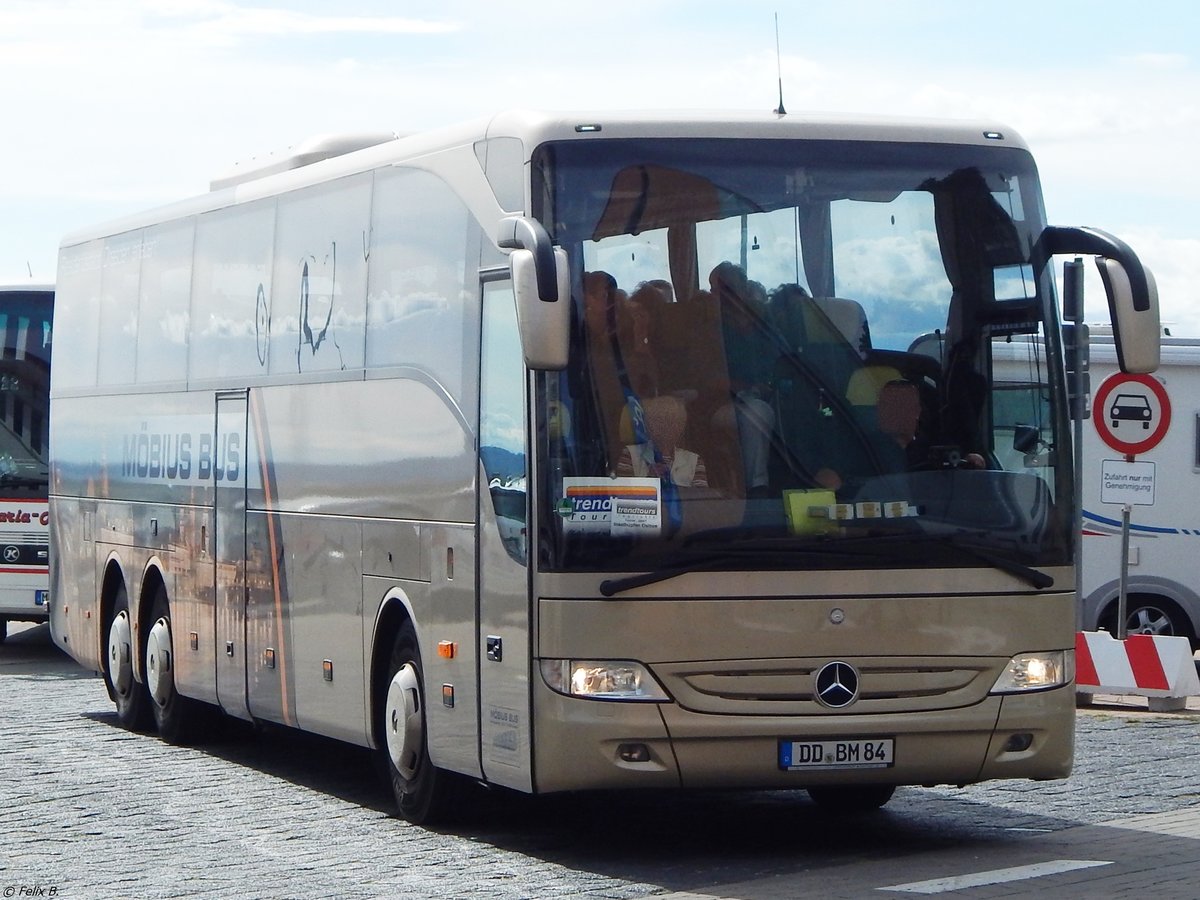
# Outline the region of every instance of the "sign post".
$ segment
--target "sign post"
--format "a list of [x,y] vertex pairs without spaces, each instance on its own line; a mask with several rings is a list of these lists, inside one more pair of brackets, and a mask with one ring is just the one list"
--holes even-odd
[[1124,504],[1122,510],[1121,557],[1117,617],[1117,640],[1126,640],[1128,628],[1127,618],[1128,599],[1129,545],[1130,540],[1131,508],[1130,504]]
[[[1107,459],[1102,461],[1101,502],[1122,505],[1121,551],[1116,638],[1123,641],[1127,636],[1127,599],[1131,513],[1133,505],[1153,506],[1155,490],[1155,463],[1135,461],[1135,454],[1150,450],[1162,440],[1170,424],[1171,411],[1169,398],[1161,382],[1148,375],[1118,373],[1104,380],[1097,391],[1092,410],[1093,422],[1100,437],[1106,445],[1124,455],[1123,460]],[[1123,424],[1126,431],[1117,433]]]

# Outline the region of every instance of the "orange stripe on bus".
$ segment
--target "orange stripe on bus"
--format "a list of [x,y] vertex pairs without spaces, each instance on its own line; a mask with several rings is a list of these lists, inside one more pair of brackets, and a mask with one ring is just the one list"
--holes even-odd
[[280,585],[281,581],[276,526],[273,510],[274,502],[272,495],[268,460],[265,451],[266,447],[263,437],[265,431],[261,410],[255,394],[251,392],[250,401],[259,453],[270,553],[272,572],[272,585],[276,619],[277,642],[279,647],[280,681],[282,712],[286,725],[294,725],[289,709],[287,670],[288,649],[285,645],[283,630],[283,607]]

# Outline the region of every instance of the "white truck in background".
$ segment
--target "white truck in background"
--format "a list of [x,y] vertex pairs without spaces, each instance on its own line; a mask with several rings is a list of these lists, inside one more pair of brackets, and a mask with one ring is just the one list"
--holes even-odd
[[[1134,454],[1134,471],[1154,473],[1141,492],[1128,491],[1131,508],[1126,616],[1127,633],[1185,636],[1200,650],[1200,338],[1172,337],[1165,328],[1161,340],[1161,365],[1152,376],[1126,376],[1105,388],[1106,380],[1120,374],[1111,326],[1090,325],[1089,412],[1077,426],[1082,432],[1080,606],[1078,623],[1081,630],[1117,632],[1123,504],[1114,501],[1113,481],[1129,464],[1127,456],[1101,438],[1100,427],[1120,444],[1153,445]],[[992,394],[993,452],[1009,470],[1047,471],[1055,455],[1049,424],[1049,374],[1021,336],[992,342],[997,375]],[[1163,401],[1171,417],[1163,430]]]
[[[1164,332],[1161,345],[1161,366],[1153,376],[1169,397],[1170,423],[1155,446],[1134,456],[1138,463],[1154,463],[1153,504],[1131,506],[1126,620],[1128,633],[1187,636],[1195,649],[1200,648],[1200,380],[1200,338],[1173,337]],[[1083,423],[1081,618],[1083,629],[1116,631],[1120,574],[1122,505],[1102,502],[1102,474],[1106,460],[1122,460],[1122,454],[1105,443],[1098,430],[1097,415],[1109,417],[1099,424],[1133,443],[1152,432],[1153,421],[1143,421],[1142,398],[1137,395],[1122,407],[1121,393],[1115,390],[1104,403],[1109,409],[1095,410]],[[1090,383],[1093,406],[1106,379],[1119,372],[1110,328],[1092,326],[1090,340]]]

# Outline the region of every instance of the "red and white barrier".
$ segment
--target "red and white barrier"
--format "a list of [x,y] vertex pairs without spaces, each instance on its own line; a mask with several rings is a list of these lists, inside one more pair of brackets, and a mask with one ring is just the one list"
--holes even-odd
[[1107,631],[1096,632],[1078,632],[1076,636],[1076,686],[1078,692],[1147,696],[1152,710],[1176,710],[1185,708],[1188,696],[1200,695],[1200,681],[1188,638],[1137,634],[1128,636],[1124,641],[1115,640]]

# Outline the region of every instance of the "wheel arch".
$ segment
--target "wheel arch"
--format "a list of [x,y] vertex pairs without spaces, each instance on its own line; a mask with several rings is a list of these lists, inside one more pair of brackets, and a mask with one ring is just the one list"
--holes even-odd
[[162,561],[156,556],[149,559],[142,571],[139,589],[138,602],[138,612],[139,622],[144,617],[148,618],[152,613],[153,606],[156,592],[159,587],[166,591],[165,567]]

